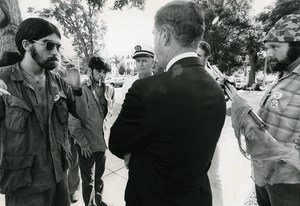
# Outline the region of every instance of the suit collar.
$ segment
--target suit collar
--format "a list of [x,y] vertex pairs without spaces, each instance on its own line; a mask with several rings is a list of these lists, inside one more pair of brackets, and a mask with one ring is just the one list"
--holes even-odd
[[188,57],[181,59],[174,63],[167,72],[168,73],[173,77],[175,77],[182,74],[185,71],[189,70],[189,68],[194,68],[194,66],[204,69],[203,65],[201,63],[199,58],[197,57]]
[[197,57],[197,53],[195,52],[187,52],[180,54],[172,58],[169,62],[166,67],[166,71],[168,71],[174,64],[176,62],[184,58],[191,57]]
[[179,66],[183,67],[187,67],[195,65],[198,65],[203,67],[203,65],[201,65],[200,59],[197,57],[185,57],[187,58],[183,58],[177,61],[169,68],[168,72]]

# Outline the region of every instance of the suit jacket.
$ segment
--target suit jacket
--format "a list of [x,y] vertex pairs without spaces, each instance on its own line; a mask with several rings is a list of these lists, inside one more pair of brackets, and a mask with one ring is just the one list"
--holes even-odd
[[204,69],[197,57],[187,57],[176,62],[167,72],[154,76],[136,81],[127,93],[121,112],[111,129],[109,141],[109,150],[121,159],[126,153],[131,153],[129,168],[129,177],[125,193],[125,199],[128,206],[167,206],[172,205],[211,206],[211,194],[209,182],[207,175],[211,160],[224,123],[226,106],[224,96],[221,88]]

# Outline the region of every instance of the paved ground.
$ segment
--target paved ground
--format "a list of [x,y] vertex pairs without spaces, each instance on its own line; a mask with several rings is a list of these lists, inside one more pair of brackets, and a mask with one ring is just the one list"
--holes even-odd
[[[220,173],[222,181],[223,194],[224,202],[224,206],[252,206],[256,205],[254,196],[253,195],[253,183],[251,179],[251,173],[250,162],[242,156],[239,150],[237,142],[232,129],[230,117],[226,117],[226,121],[219,141],[220,147]],[[114,156],[107,150],[107,157],[106,170],[103,178],[105,183],[103,196],[105,201],[109,204],[115,206],[124,206],[125,204],[123,200],[125,187],[127,180],[127,171],[122,161]],[[254,91],[248,92],[240,91],[241,95],[246,98],[253,107],[257,110],[257,105],[262,94],[263,93]],[[2,194],[0,197],[0,206],[6,205]],[[84,206],[82,198],[73,206]],[[116,103],[115,112],[117,114],[121,106]],[[117,99],[121,90],[121,89],[117,87],[116,92]],[[116,116],[115,114],[114,116],[111,121],[111,125]],[[228,107],[231,105],[228,102]],[[108,138],[109,134],[105,136]]]

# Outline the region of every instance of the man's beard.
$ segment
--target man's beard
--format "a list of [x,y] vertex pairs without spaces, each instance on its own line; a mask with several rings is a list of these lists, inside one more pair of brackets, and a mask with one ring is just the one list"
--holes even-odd
[[286,70],[288,66],[292,61],[290,61],[290,60],[288,57],[283,60],[279,62],[279,61],[275,59],[270,61],[273,64],[271,65],[270,66],[272,71],[277,71],[275,72],[280,71],[278,72],[284,71]]
[[92,77],[91,77],[93,81],[94,82],[99,85],[100,85],[105,81],[101,78],[100,78],[97,80],[94,76],[93,74]]
[[58,59],[57,57],[51,57],[45,60],[43,60],[43,58],[38,53],[34,47],[32,47],[30,51],[32,57],[39,66],[47,70],[52,70],[57,67],[57,63]]
[[281,61],[279,62],[276,58],[268,61],[274,65],[270,65],[272,71],[277,71],[281,72],[287,70],[288,66],[298,58],[299,56],[298,52],[294,49],[289,48],[289,49],[287,53],[287,57]]
[[105,79],[105,77],[96,78],[93,73],[93,70],[91,76],[92,81],[100,85],[100,84],[104,83]]

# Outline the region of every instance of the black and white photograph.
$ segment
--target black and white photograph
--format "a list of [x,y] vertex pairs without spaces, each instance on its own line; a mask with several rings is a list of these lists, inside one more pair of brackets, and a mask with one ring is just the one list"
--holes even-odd
[[300,206],[300,0],[0,0],[0,206]]

